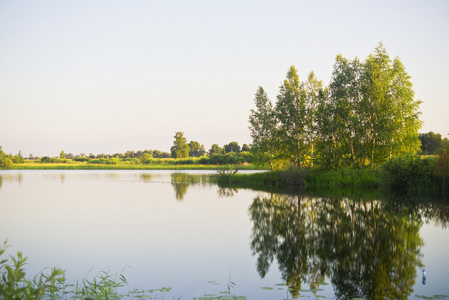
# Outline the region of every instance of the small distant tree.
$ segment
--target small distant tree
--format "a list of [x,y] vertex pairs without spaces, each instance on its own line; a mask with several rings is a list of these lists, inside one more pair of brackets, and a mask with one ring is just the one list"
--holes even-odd
[[15,156],[13,158],[13,162],[16,163],[24,163],[24,159],[20,150],[19,149],[19,153]]
[[174,138],[173,146],[171,148],[171,156],[174,158],[188,158],[189,156],[190,149],[187,143],[187,141],[183,134],[183,132],[176,132]]
[[421,151],[425,154],[434,154],[442,148],[442,135],[431,131],[427,133],[421,133],[419,134],[419,138],[421,142]]
[[239,153],[241,148],[240,147],[237,142],[234,141],[224,146],[224,152],[227,153],[236,152],[234,153]]
[[74,155],[72,153],[68,153],[66,156],[67,159],[74,159]]
[[156,158],[168,158],[170,157],[170,153],[161,151],[159,150],[153,150],[153,157]]
[[209,151],[209,155],[219,154],[223,154],[223,149],[217,144],[213,144],[210,149]]
[[200,157],[204,155],[205,153],[204,145],[200,145],[199,142],[195,141],[192,141],[188,144],[190,149],[189,156],[192,157]]
[[46,156],[45,156],[41,158],[41,162],[45,163],[49,163],[51,161],[50,157]]
[[245,144],[243,144],[242,147],[241,151],[244,152],[249,152],[251,149],[249,145]]
[[61,151],[59,158],[62,159],[66,159],[66,153],[65,155],[64,151]]
[[142,163],[148,160],[153,158],[153,156],[149,153],[146,153],[142,154],[139,158],[139,159]]

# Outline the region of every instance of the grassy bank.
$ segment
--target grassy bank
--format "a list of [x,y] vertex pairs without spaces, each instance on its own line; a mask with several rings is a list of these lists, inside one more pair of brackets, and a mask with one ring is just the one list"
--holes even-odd
[[216,165],[194,164],[180,164],[163,162],[155,164],[136,164],[125,162],[114,164],[93,164],[85,162],[59,163],[26,162],[21,164],[13,164],[7,169],[22,170],[217,170],[225,168],[236,168],[242,170],[253,170],[258,168],[252,164],[232,165]]
[[247,174],[233,174],[229,172],[216,177],[217,184],[235,185],[253,187],[276,187],[283,188],[292,187],[302,189],[326,189],[347,188],[370,189],[377,189],[380,183],[379,176],[379,171],[376,169],[364,169],[356,170],[350,169],[330,170],[330,171],[315,169],[290,169],[292,170],[266,172]]
[[439,156],[422,157],[417,155],[409,155],[391,159],[383,165],[374,168],[352,169],[347,168],[331,170],[303,168],[252,174],[235,174],[228,172],[220,175],[215,179],[217,184],[258,189],[297,189],[310,191],[319,190],[329,190],[337,192],[342,189],[351,190],[377,190],[412,195],[423,194],[449,194],[449,155],[443,151]]

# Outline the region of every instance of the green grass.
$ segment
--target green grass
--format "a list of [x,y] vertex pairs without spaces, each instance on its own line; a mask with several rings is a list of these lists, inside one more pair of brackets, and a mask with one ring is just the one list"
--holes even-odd
[[350,169],[330,170],[330,171],[315,169],[290,169],[292,170],[266,172],[247,174],[234,174],[231,172],[219,174],[216,179],[216,183],[223,185],[227,185],[252,188],[265,187],[289,188],[304,189],[309,190],[346,188],[361,189],[377,189],[379,186],[379,171],[376,169],[364,169],[356,170]]
[[173,162],[169,163],[165,161],[162,161],[154,164],[133,164],[128,162],[124,162],[117,164],[92,164],[84,162],[62,163],[52,163],[28,162],[21,164],[14,164],[8,169],[21,170],[219,170],[223,168],[236,168],[242,170],[252,170],[259,169],[255,166],[250,164],[236,165],[213,165],[191,164],[177,164]]

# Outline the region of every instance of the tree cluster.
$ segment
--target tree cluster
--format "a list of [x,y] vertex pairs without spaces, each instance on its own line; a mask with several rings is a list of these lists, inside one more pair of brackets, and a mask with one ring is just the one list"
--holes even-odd
[[196,141],[191,141],[188,144],[183,132],[176,132],[174,138],[173,146],[171,148],[171,157],[176,158],[201,157],[206,155],[210,156],[219,154],[238,153],[249,151],[250,147],[246,144],[241,147],[237,142],[233,141],[221,147],[217,144],[213,144],[207,154],[203,145]]
[[1,145],[0,148],[0,168],[7,168],[11,167],[13,163],[24,163],[24,159],[20,150],[17,155],[13,156],[12,154],[6,154],[3,150]]
[[339,54],[336,58],[329,87],[324,87],[311,71],[306,81],[300,82],[295,66],[291,66],[277,96],[277,102],[273,105],[262,87],[258,88],[255,97],[256,110],[252,110],[249,118],[254,160],[260,164],[270,164],[271,168],[281,168],[291,164],[297,167],[320,165],[321,167],[332,168],[345,166],[358,167],[382,163],[392,157],[419,150],[420,142],[417,134],[421,124],[418,110],[420,101],[415,100],[410,78],[399,58],[391,59],[381,42],[363,63],[357,57],[350,61]]
[[423,154],[432,155],[437,154],[442,150],[449,150],[449,140],[447,137],[443,139],[441,134],[430,131],[431,132],[425,133],[421,133],[419,134],[419,138],[421,142],[421,150]]

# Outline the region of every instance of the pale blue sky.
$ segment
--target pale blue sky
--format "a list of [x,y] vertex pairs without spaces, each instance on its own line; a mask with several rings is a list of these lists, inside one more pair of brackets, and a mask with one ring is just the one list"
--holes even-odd
[[234,140],[241,144],[251,142],[248,127],[249,110],[253,107],[254,95],[259,85],[264,87],[273,103],[289,66],[295,65],[302,80],[313,70],[326,86],[330,80],[335,56],[340,53],[347,58],[358,57],[363,60],[382,40],[391,57],[400,57],[412,79],[417,98],[423,101],[421,108],[424,125],[420,132],[434,131],[446,136],[449,132],[449,1],[297,1],[195,1],[118,1],[73,0],[69,1],[0,1],[0,144],[6,152],[16,154],[19,150],[36,155],[58,155],[61,150],[73,153],[113,153],[131,150],[156,149],[169,152],[175,131],[183,131],[187,139],[198,141],[208,149],[214,142],[221,146]]

